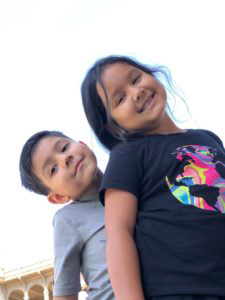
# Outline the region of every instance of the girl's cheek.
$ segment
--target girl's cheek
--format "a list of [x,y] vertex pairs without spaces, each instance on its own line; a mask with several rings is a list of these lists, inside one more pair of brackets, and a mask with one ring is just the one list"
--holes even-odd
[[77,142],[79,143],[86,147],[87,148],[88,147],[84,142],[80,141]]

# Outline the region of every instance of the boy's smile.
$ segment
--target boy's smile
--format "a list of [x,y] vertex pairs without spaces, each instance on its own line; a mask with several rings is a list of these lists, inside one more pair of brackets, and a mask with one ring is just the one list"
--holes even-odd
[[62,196],[66,196],[67,201],[70,199],[76,199],[91,189],[96,179],[97,165],[96,159],[94,154],[85,144],[65,138],[52,136],[49,136],[42,139],[35,148],[32,158],[33,171],[38,178],[49,188],[52,193]]

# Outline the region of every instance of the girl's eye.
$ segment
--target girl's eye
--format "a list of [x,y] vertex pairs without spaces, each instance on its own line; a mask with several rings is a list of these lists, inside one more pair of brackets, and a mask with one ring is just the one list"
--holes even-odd
[[117,101],[117,105],[118,105],[124,100],[125,96],[121,96],[119,97],[118,97]]
[[138,83],[139,80],[141,76],[139,75],[133,79],[132,83],[134,84]]
[[64,145],[62,149],[62,152],[65,152],[67,149],[69,145],[69,143],[68,143]]
[[57,166],[56,165],[52,166],[52,168],[50,170],[50,176],[53,176],[56,172],[57,170]]

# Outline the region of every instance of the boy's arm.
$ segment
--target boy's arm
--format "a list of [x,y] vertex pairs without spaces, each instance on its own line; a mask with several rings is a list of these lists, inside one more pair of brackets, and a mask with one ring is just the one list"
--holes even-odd
[[53,300],[78,300],[78,295],[73,295],[69,296],[57,297],[53,297]]
[[54,281],[53,294],[55,299],[59,300],[63,299],[72,300],[74,299],[68,297],[75,297],[76,300],[79,290],[80,292],[80,257],[82,246],[82,242],[77,228],[71,220],[70,216],[68,214],[56,213],[54,220],[54,252],[55,256],[54,263]]
[[136,222],[137,204],[137,199],[135,195],[128,192],[116,189],[108,189],[105,193],[105,214],[106,236],[107,243],[106,244],[106,250],[108,269],[111,282],[117,300],[144,300],[144,298],[141,281],[139,262],[136,246],[133,237],[133,233]]

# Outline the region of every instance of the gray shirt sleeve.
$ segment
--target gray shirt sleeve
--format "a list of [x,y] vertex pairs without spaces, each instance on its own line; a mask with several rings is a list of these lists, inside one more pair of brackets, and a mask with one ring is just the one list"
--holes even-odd
[[105,242],[104,219],[104,210],[97,197],[93,197],[93,199],[82,201],[74,201],[57,211],[54,220],[54,250],[55,254],[54,277],[54,281],[53,296],[60,296],[76,295],[80,290],[80,272],[82,273],[85,281],[88,286],[88,300],[115,300],[108,276],[105,255]]
[[75,295],[79,292],[81,288],[80,283],[80,254],[82,247],[82,241],[80,237],[79,232],[72,221],[64,215],[60,215],[60,211],[55,215],[54,222],[54,253],[55,257],[54,268],[54,281],[53,296],[62,296]]

